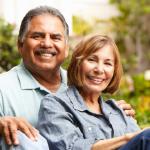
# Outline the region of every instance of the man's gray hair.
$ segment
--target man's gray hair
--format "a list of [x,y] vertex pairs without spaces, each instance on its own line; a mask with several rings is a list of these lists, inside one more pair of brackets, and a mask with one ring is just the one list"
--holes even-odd
[[69,28],[67,23],[64,17],[61,12],[57,9],[49,6],[39,6],[41,7],[37,7],[28,11],[27,13],[24,17],[21,23],[18,37],[18,42],[20,45],[23,41],[25,37],[28,30],[28,28],[29,24],[34,17],[44,14],[49,14],[53,16],[58,17],[62,23],[64,27],[65,33],[65,35],[68,39],[69,33]]

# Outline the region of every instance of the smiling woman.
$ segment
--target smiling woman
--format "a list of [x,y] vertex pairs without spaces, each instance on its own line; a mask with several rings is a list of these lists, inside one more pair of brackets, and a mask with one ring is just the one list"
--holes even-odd
[[113,40],[107,36],[96,35],[91,37],[86,38],[79,43],[76,47],[73,53],[72,57],[71,62],[68,69],[68,83],[69,87],[64,92],[53,95],[47,95],[43,100],[40,108],[39,117],[39,128],[42,135],[47,139],[50,149],[64,150],[68,149],[75,150],[96,150],[100,149],[107,150],[117,149],[122,150],[131,150],[135,149],[142,150],[139,148],[143,147],[143,150],[148,150],[150,147],[150,140],[142,142],[143,138],[150,139],[150,130],[146,130],[142,132],[132,117],[126,116],[123,111],[123,110],[118,107],[113,99],[106,100],[105,102],[102,97],[102,92],[113,93],[118,89],[122,73],[122,65],[121,65],[119,52],[117,47]]
[[[104,72],[103,76],[103,78],[106,78],[107,73],[110,72],[112,79],[108,86],[107,86],[103,92],[105,92],[114,93],[118,88],[120,81],[122,73],[122,67],[120,59],[120,55],[117,47],[115,43],[109,38],[108,39],[104,36],[100,36],[98,35],[90,38],[90,40],[87,38],[86,38],[79,43],[76,47],[72,56],[72,59],[70,64],[68,68],[68,84],[70,85],[74,85],[77,87],[82,87],[83,81],[83,75],[82,68],[85,68],[86,67],[82,64],[86,62],[87,62],[92,65],[93,68],[94,66],[95,72],[93,69],[94,74],[96,74],[96,76],[100,76],[101,72]],[[82,66],[84,67],[81,68],[81,65]],[[81,73],[82,71],[82,75]]]

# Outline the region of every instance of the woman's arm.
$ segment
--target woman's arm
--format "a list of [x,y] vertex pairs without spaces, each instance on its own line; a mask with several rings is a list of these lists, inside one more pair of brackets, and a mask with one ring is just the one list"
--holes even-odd
[[47,139],[50,149],[65,150],[69,150],[67,149],[73,150],[77,150],[75,149],[82,150],[101,150],[99,149],[106,150],[112,150],[118,148],[123,145],[125,144],[132,138],[140,132],[131,133],[118,137],[106,140],[102,140],[98,141],[95,144],[95,140],[93,137],[86,139],[79,127],[79,123],[77,123],[77,121],[74,117],[71,109],[70,108],[69,102],[61,100],[55,97],[51,96],[48,97],[41,101],[42,102],[39,114],[39,129],[41,134]]
[[142,131],[136,131],[138,132],[130,133],[129,133],[125,135],[118,137],[113,138],[111,139],[97,141],[95,144],[94,143],[91,150],[102,150],[100,149],[105,150],[114,150],[122,146],[132,139],[132,138],[137,135]]

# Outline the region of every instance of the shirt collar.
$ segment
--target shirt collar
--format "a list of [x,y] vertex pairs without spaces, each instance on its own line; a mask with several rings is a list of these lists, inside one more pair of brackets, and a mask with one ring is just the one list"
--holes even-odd
[[68,96],[70,100],[73,105],[74,109],[81,111],[85,111],[88,110],[86,105],[85,105],[84,101],[82,97],[79,93],[77,89],[73,86],[72,86],[68,88],[67,92],[67,96]]
[[[42,86],[32,75],[25,67],[23,63],[24,62],[22,62],[17,69],[17,72],[18,78],[20,82],[20,84],[22,89],[35,89],[40,88],[47,91],[47,89]],[[67,83],[67,78],[66,71],[64,69],[60,68],[61,80],[62,84],[66,85]]]
[[105,113],[109,114],[107,113],[111,114],[109,113],[114,114],[118,114],[118,110],[120,113],[120,110],[123,114],[124,113],[123,110],[121,110],[114,99],[109,99],[105,101],[102,102],[104,103],[102,108],[103,108],[104,113]]
[[111,108],[107,103],[108,102],[104,101],[102,95],[99,100],[100,106],[101,104],[102,113],[105,114],[111,114],[112,113],[112,109]]
[[17,69],[17,73],[20,83],[22,89],[35,89],[40,87],[40,85],[32,75],[25,67],[23,63],[21,63]]
[[[79,111],[89,111],[82,97],[79,93],[77,89],[73,86],[69,87],[71,88],[68,88],[67,92],[67,96],[68,96],[70,100],[73,105],[74,109],[78,110]],[[117,112],[113,110],[116,108],[118,108],[118,107],[115,103],[114,101],[110,100],[109,100],[105,102],[102,97],[101,95],[99,98],[99,102],[101,106],[102,110],[102,111],[105,115],[114,114]]]

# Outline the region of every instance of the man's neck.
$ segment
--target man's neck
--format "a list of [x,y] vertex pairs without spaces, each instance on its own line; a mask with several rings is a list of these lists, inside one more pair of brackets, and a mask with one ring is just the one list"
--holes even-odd
[[56,92],[60,86],[61,82],[61,77],[60,70],[57,71],[53,72],[50,71],[46,72],[41,71],[43,72],[39,73],[35,72],[31,72],[32,76],[43,86],[47,89],[52,92]]

